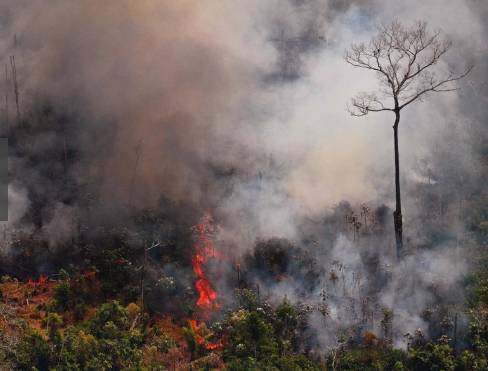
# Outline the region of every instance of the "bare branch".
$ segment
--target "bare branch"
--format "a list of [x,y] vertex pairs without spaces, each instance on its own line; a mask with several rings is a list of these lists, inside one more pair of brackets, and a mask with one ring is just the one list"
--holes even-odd
[[356,97],[351,99],[352,107],[347,106],[347,111],[353,116],[362,116],[366,115],[370,112],[393,111],[393,109],[385,107],[381,101],[380,101],[375,93],[359,92]]
[[399,107],[399,110],[416,100],[421,98],[421,96],[431,91],[434,92],[446,92],[458,90],[458,88],[445,88],[444,86],[449,83],[459,80],[465,76],[471,71],[475,64],[470,64],[467,68],[465,72],[460,74],[458,77],[453,78],[450,71],[448,75],[448,78],[438,81],[431,79],[428,83],[429,86],[419,91],[408,100]]
[[156,247],[162,246],[163,244],[159,239],[155,239],[150,247],[146,248],[146,251],[148,251]]
[[[442,30],[436,29],[433,33],[429,33],[425,22],[417,21],[413,27],[409,28],[404,27],[398,20],[394,20],[390,23],[377,26],[378,34],[372,38],[369,44],[351,45],[351,50],[344,52],[343,56],[346,62],[353,66],[375,71],[380,87],[377,92],[361,92],[351,99],[352,106],[347,105],[347,111],[353,116],[363,116],[371,112],[391,111],[395,112],[394,135],[395,171],[395,192],[396,208],[393,214],[394,221],[397,258],[401,259],[403,246],[403,217],[402,219],[398,134],[398,127],[400,120],[400,112],[404,107],[417,100],[421,101],[430,92],[443,92],[457,90],[453,83],[467,75],[472,69],[473,65],[468,66],[466,70],[454,78],[453,71],[449,70],[439,73],[433,68],[441,57],[451,48],[452,41],[448,39],[438,40]],[[394,108],[387,108],[383,102],[385,98],[393,98]]]
[[[378,34],[372,38],[369,44],[352,44],[349,50],[344,51],[343,59],[352,66],[367,69],[374,71],[379,82],[380,88],[377,92],[365,93],[358,93],[355,98],[351,99],[352,107],[347,106],[347,111],[354,116],[362,116],[370,112],[390,111],[399,110],[416,100],[420,100],[422,96],[430,92],[441,92],[457,90],[450,84],[469,74],[474,65],[468,66],[466,70],[454,78],[453,72],[449,70],[438,75],[435,71],[431,71],[443,55],[449,51],[452,45],[452,40],[448,39],[440,40],[441,29],[436,29],[432,32],[427,31],[427,22],[416,21],[413,27],[409,28],[403,26],[397,19],[391,22],[377,25]],[[396,108],[386,108],[380,100],[392,97]]]

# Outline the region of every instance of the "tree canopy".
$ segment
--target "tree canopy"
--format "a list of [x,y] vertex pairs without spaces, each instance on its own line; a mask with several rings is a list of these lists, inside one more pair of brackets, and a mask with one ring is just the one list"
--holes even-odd
[[[437,28],[432,33],[427,30],[427,22],[418,21],[410,28],[406,27],[397,19],[389,23],[376,26],[378,34],[372,38],[368,45],[363,43],[351,45],[350,50],[346,50],[343,55],[345,61],[353,66],[374,71],[379,82],[379,90],[371,92],[360,92],[351,100],[352,106],[348,106],[348,111],[355,116],[363,116],[370,112],[391,111],[400,110],[416,100],[421,100],[428,92],[444,92],[457,90],[451,83],[460,79],[468,74],[475,65],[469,64],[463,72],[456,74],[449,68],[440,73],[432,68],[452,46],[452,40],[448,38],[440,39],[441,29]],[[387,98],[393,98],[393,102],[386,103]]]

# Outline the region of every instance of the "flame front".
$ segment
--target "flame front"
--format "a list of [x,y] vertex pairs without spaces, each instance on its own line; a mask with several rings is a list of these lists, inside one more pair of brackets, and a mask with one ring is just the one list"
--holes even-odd
[[214,350],[222,348],[223,346],[228,344],[228,340],[226,335],[224,334],[222,339],[221,339],[216,343],[209,343],[205,341],[204,333],[201,332],[201,328],[197,325],[197,320],[193,319],[192,319],[190,320],[189,320],[193,330],[195,334],[195,338],[198,344],[206,348],[204,349],[210,350]]
[[214,302],[217,298],[217,294],[212,287],[209,280],[204,273],[202,266],[209,257],[221,257],[221,254],[215,251],[213,240],[213,235],[219,228],[213,225],[214,221],[209,211],[202,218],[201,222],[199,223],[193,228],[195,236],[195,253],[192,258],[193,268],[195,274],[198,278],[196,285],[197,290],[199,294],[197,305],[206,312],[210,310],[220,308],[218,304]]
[[40,285],[47,282],[48,280],[48,276],[43,277],[41,273],[39,280],[39,281],[36,282],[31,279],[33,278],[29,278],[28,283],[28,284],[36,286],[36,285]]

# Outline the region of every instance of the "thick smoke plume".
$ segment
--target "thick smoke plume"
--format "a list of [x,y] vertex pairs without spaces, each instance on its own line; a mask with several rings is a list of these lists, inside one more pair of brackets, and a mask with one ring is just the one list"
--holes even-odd
[[[227,252],[243,259],[259,238],[283,238],[309,249],[316,264],[324,269],[308,292],[310,305],[318,304],[322,290],[331,291],[331,329],[344,329],[339,314],[353,290],[361,290],[352,274],[362,271],[370,287],[379,287],[374,304],[391,308],[405,319],[407,330],[428,326],[418,311],[435,305],[428,284],[434,275],[446,285],[454,285],[465,267],[464,261],[455,266],[456,247],[452,240],[438,241],[429,253],[415,254],[425,235],[422,221],[414,216],[419,214],[419,188],[429,198],[441,176],[461,175],[476,154],[465,137],[466,146],[446,147],[443,133],[453,125],[459,128],[472,121],[483,122],[486,109],[487,6],[483,2],[471,0],[399,1],[351,0],[232,1],[50,1],[5,1],[0,7],[0,58],[7,66],[7,107],[2,107],[2,134],[10,137],[10,220],[4,231],[43,234],[53,250],[62,244],[76,243],[82,223],[111,227],[128,222],[124,212],[129,206],[189,210],[192,221],[211,208],[225,232],[221,242],[233,247]],[[383,114],[357,119],[348,116],[344,106],[355,93],[376,86],[375,77],[344,64],[341,54],[351,43],[366,42],[375,32],[374,25],[397,18],[408,25],[418,18],[443,29],[442,35],[452,38],[455,45],[438,68],[462,68],[474,58],[478,64],[458,92],[432,96],[405,111],[400,128],[402,178],[405,184],[406,245],[410,255],[401,266],[394,262],[391,215],[387,207],[393,200],[393,117]],[[387,210],[381,238],[368,237],[358,242],[342,222],[346,214],[367,205],[372,210]],[[305,301],[297,283],[259,278],[261,291]],[[445,217],[455,215],[461,192],[443,182]],[[329,277],[335,261],[347,265],[346,288],[335,293]],[[20,102],[20,123],[16,117],[10,56],[15,56]],[[439,160],[447,149],[459,151],[457,168]],[[474,178],[464,184],[463,195],[478,186]],[[219,291],[232,296],[232,287],[223,279]],[[334,331],[317,337],[323,343],[332,343]],[[17,238],[4,234],[10,250]],[[319,315],[311,323],[319,329],[323,324]],[[377,327],[364,323],[364,329],[379,332]],[[413,280],[408,268],[418,273]],[[455,271],[448,283],[444,277]]]

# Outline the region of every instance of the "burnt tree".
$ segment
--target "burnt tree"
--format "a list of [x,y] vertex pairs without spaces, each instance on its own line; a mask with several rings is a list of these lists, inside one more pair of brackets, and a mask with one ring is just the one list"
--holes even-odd
[[433,68],[439,60],[451,47],[452,42],[449,38],[440,39],[441,29],[435,29],[432,33],[428,31],[426,22],[416,21],[414,25],[409,28],[401,24],[397,19],[389,23],[376,26],[378,33],[370,40],[369,44],[352,44],[349,50],[344,51],[343,58],[348,64],[375,72],[379,85],[379,89],[372,92],[359,92],[351,101],[351,105],[347,105],[347,111],[353,116],[363,116],[371,112],[391,111],[396,115],[393,127],[394,133],[394,148],[395,166],[396,208],[393,213],[397,255],[400,259],[403,246],[403,223],[401,205],[399,154],[398,141],[398,131],[401,110],[409,104],[418,100],[422,101],[429,92],[444,92],[458,90],[452,83],[467,75],[473,69],[473,64],[467,66],[463,72],[455,75],[451,68],[440,72]]

